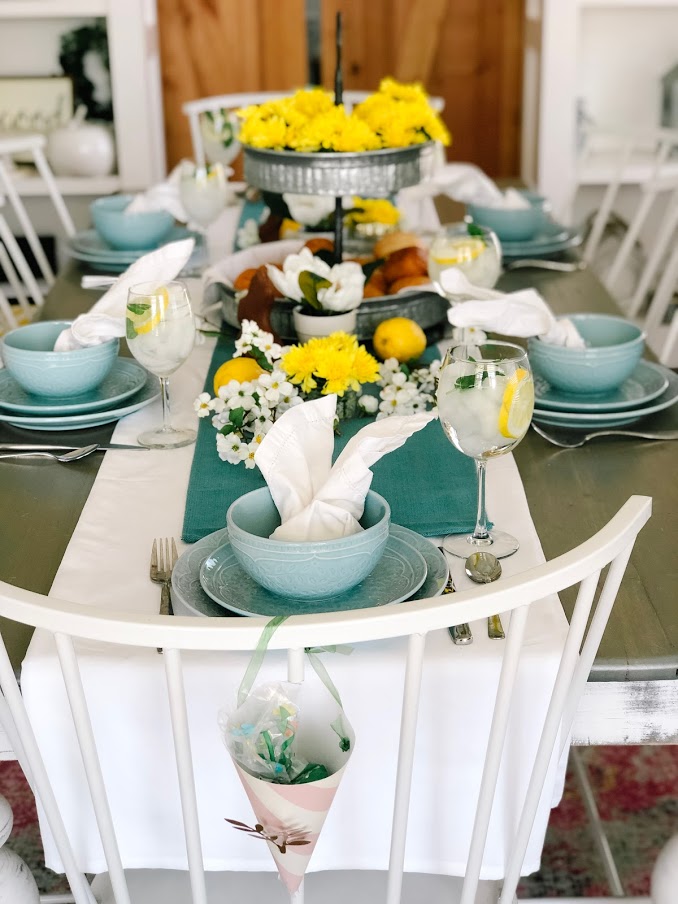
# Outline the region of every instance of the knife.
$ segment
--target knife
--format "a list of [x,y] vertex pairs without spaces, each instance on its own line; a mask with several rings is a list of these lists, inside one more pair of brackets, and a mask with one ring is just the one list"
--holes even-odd
[[[78,445],[72,442],[69,444],[48,444],[30,443],[0,444],[0,452],[13,451],[44,451],[73,450],[82,447],[82,443]],[[150,451],[147,447],[136,445],[112,444],[99,444],[95,451],[133,450]]]

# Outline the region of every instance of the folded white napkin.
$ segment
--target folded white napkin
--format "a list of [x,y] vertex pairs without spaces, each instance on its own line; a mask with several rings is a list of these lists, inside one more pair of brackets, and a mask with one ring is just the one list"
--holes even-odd
[[68,351],[85,346],[97,345],[110,339],[125,336],[125,314],[128,292],[131,286],[144,282],[164,283],[176,278],[191,257],[195,242],[192,237],[167,244],[142,256],[127,269],[92,307],[89,312],[78,316],[67,330],[63,331],[56,340],[54,351]]
[[480,168],[472,164],[460,163],[449,163],[442,167],[430,178],[410,188],[403,190],[403,194],[412,199],[428,197],[443,194],[461,203],[474,203],[479,205],[492,207],[515,206],[515,197],[507,192],[508,198]]
[[450,268],[441,274],[441,285],[447,294],[469,299],[453,305],[448,312],[448,321],[455,327],[473,327],[503,335],[523,338],[537,336],[545,343],[570,347],[584,347],[585,343],[573,324],[566,318],[557,320],[546,303],[536,290],[530,289],[509,293],[474,286],[458,268]]
[[272,535],[273,539],[295,541],[335,539],[362,531],[359,520],[363,513],[365,499],[373,477],[370,467],[384,455],[400,447],[411,435],[424,427],[436,415],[428,413],[406,416],[393,416],[371,423],[356,434],[348,443],[333,466],[334,424],[337,396],[331,394],[316,400],[308,401],[286,411],[265,436],[255,455],[255,461],[266,480],[281,517],[281,524]]

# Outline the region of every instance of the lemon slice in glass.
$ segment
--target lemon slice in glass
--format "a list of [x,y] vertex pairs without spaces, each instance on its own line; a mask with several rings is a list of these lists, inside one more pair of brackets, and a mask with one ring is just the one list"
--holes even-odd
[[461,236],[444,240],[432,248],[431,254],[434,261],[438,264],[444,266],[453,266],[477,259],[487,249],[484,241],[476,237],[469,236],[467,237]]
[[126,314],[132,330],[137,335],[149,333],[160,321],[169,304],[169,293],[167,287],[160,287],[154,295],[148,297],[147,301],[138,301],[133,304],[128,305]]
[[534,408],[534,385],[529,371],[524,368],[518,368],[510,377],[504,391],[498,419],[498,428],[502,436],[512,439],[520,439],[528,429]]

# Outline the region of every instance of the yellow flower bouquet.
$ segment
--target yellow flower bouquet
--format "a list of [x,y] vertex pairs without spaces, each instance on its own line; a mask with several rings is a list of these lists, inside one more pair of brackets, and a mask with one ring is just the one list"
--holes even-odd
[[420,84],[402,85],[389,77],[382,80],[378,90],[348,113],[342,104],[335,105],[332,93],[321,88],[302,89],[290,96],[243,108],[236,112],[241,121],[239,141],[254,148],[274,150],[290,150],[304,153],[327,152],[362,152],[393,148],[400,148],[435,140],[447,145],[451,142],[449,132],[430,104],[427,94]]
[[362,384],[376,382],[380,379],[379,362],[357,341],[356,336],[336,331],[327,337],[311,339],[302,345],[293,346],[281,359],[280,366],[292,384],[299,386],[302,393],[307,397],[335,393],[342,397],[348,391],[359,392]]

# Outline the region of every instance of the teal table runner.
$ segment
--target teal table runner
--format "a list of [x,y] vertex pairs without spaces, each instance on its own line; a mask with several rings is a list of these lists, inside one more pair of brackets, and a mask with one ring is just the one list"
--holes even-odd
[[[469,531],[474,528],[476,509],[476,482],[474,462],[457,451],[446,438],[438,422],[434,421],[408,439],[401,448],[385,456],[373,466],[372,488],[386,498],[392,509],[392,521],[426,536],[432,536]],[[194,542],[226,525],[226,510],[234,500],[245,493],[266,485],[258,469],[247,470],[243,464],[232,465],[219,459],[216,449],[216,432],[209,417],[200,420],[196,445],[189,482],[182,537],[187,542]],[[221,337],[217,340],[204,389],[213,395],[213,377],[219,366],[233,355],[234,347],[233,337]],[[366,417],[342,422],[335,446],[337,456],[347,441],[369,422]]]

